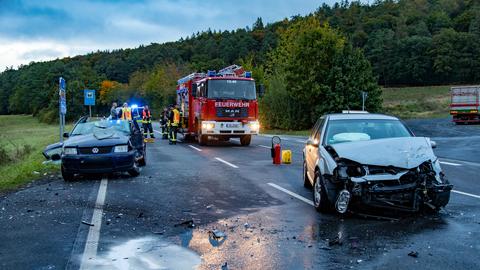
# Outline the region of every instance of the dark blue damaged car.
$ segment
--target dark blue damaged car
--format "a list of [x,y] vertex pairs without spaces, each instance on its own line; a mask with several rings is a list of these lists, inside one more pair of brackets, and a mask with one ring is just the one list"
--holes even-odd
[[72,131],[68,133],[64,133],[65,141],[47,146],[42,154],[48,159],[53,161],[57,160],[61,160],[61,169],[62,175],[65,181],[72,181],[76,175],[85,174],[107,174],[119,172],[126,172],[134,177],[140,175],[141,167],[146,165],[146,146],[141,130],[136,121],[98,119],[86,117],[82,117],[75,125]]

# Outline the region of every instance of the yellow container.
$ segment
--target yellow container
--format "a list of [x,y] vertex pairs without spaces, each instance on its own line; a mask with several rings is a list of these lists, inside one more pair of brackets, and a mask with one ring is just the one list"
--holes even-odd
[[286,164],[290,164],[291,162],[291,157],[292,155],[291,150],[282,150],[282,163]]

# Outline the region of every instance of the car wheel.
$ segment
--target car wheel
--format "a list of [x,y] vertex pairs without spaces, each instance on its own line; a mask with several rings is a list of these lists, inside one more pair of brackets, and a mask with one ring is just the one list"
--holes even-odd
[[61,169],[61,173],[64,180],[64,181],[69,182],[74,180],[74,174],[66,171],[62,165]]
[[311,189],[312,187],[310,180],[308,179],[307,170],[307,166],[305,160],[303,163],[303,173],[304,187]]
[[131,168],[128,172],[130,176],[135,177],[139,175],[140,174],[140,170],[141,170],[139,165],[138,163],[140,162],[136,161],[135,161],[132,170]]
[[326,191],[321,177],[318,171],[315,175],[315,179],[313,189],[313,196],[314,206],[318,212],[325,213],[331,212],[332,208],[330,203],[327,197]]
[[251,135],[245,135],[241,137],[240,140],[242,146],[249,146],[251,142]]
[[143,153],[143,155],[142,159],[139,160],[139,166],[146,166],[146,147],[145,147]]

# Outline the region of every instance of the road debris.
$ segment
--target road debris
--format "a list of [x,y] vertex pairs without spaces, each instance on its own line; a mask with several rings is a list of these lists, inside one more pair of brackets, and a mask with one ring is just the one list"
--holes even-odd
[[215,229],[211,231],[209,231],[209,235],[215,239],[216,240],[223,238],[227,237],[225,236],[227,235],[223,232],[219,230]]
[[89,226],[95,226],[93,225],[95,224],[91,223],[85,221],[81,221],[81,223]]
[[331,246],[338,245],[342,245],[343,243],[341,238],[341,234],[339,233],[334,239],[328,240],[327,238],[328,242],[328,245]]
[[408,253],[408,257],[409,256],[416,258],[418,257],[419,253],[415,251],[410,251],[412,252]]
[[192,220],[189,220],[182,222],[174,225],[174,227],[185,226],[183,227],[194,228],[195,226],[194,221]]

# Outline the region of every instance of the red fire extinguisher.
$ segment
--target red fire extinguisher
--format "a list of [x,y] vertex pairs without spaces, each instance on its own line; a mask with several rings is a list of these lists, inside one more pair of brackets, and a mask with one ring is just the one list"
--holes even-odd
[[272,137],[271,155],[273,160],[273,164],[277,164],[277,165],[281,164],[281,141],[280,137],[276,136]]

